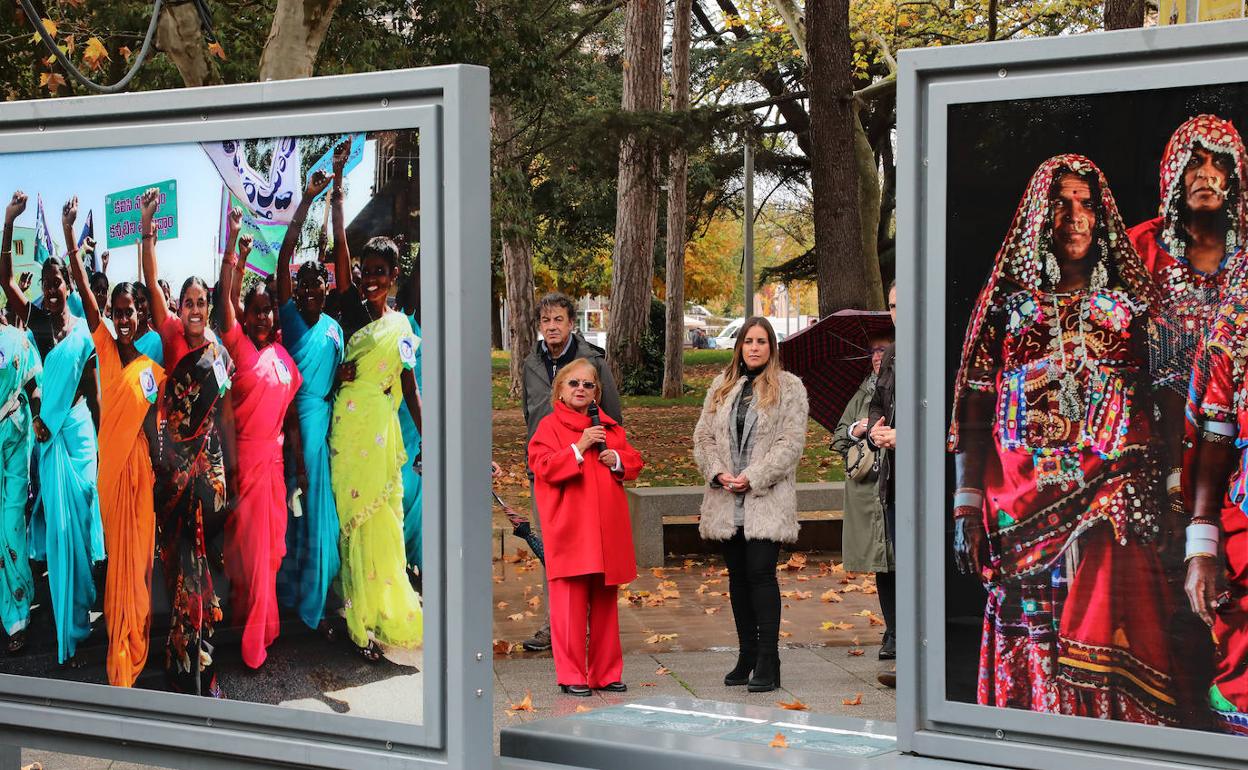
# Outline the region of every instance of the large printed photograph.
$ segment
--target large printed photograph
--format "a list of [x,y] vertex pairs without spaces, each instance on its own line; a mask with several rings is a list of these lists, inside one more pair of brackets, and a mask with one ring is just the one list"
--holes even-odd
[[419,137],[415,130],[0,155],[0,195],[5,205],[0,267],[4,303],[0,332],[0,673],[148,689],[414,722],[422,721],[423,562],[422,519]]
[[1248,159],[1241,133],[1248,125],[1248,84],[1201,87],[952,106],[948,121],[946,356],[949,425],[947,491],[947,696],[950,700],[1024,710],[1248,735],[1248,295]]

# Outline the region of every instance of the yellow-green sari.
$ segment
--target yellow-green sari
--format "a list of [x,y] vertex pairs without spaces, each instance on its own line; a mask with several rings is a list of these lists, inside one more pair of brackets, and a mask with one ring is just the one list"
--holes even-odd
[[404,314],[391,312],[354,333],[347,344],[345,360],[356,364],[356,379],[343,385],[335,401],[330,437],[332,484],[340,523],[341,585],[350,637],[358,646],[366,646],[370,638],[392,646],[413,647],[422,643],[423,615],[419,597],[410,585],[406,573],[402,470],[407,460],[396,410],[402,400],[401,371],[414,365],[413,351],[418,343]]

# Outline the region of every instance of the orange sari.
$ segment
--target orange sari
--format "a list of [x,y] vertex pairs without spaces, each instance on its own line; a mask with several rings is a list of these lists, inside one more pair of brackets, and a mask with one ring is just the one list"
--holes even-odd
[[155,480],[143,423],[165,379],[163,368],[142,354],[123,367],[116,342],[102,322],[92,335],[97,349],[101,390],[100,446],[108,449],[100,453],[98,486],[106,550],[108,559],[104,598],[104,611],[108,637],[107,674],[111,685],[131,687],[144,667],[148,656],[155,521],[153,494]]

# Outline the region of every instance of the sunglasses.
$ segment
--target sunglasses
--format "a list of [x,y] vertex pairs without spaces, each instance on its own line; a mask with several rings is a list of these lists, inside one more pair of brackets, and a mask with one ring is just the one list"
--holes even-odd
[[581,387],[588,391],[593,391],[596,387],[596,383],[591,380],[583,380],[569,379],[566,384],[571,388],[574,389]]

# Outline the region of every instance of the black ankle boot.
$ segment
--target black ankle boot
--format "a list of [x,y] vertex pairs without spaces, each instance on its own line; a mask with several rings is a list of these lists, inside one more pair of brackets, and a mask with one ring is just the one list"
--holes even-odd
[[767,692],[777,689],[781,685],[780,670],[780,662],[777,652],[761,653],[760,654],[754,667],[753,676],[749,679],[747,688],[749,692]]
[[742,650],[739,654],[736,666],[725,676],[724,681],[725,686],[742,686],[749,683],[752,669],[757,658],[755,653]]

